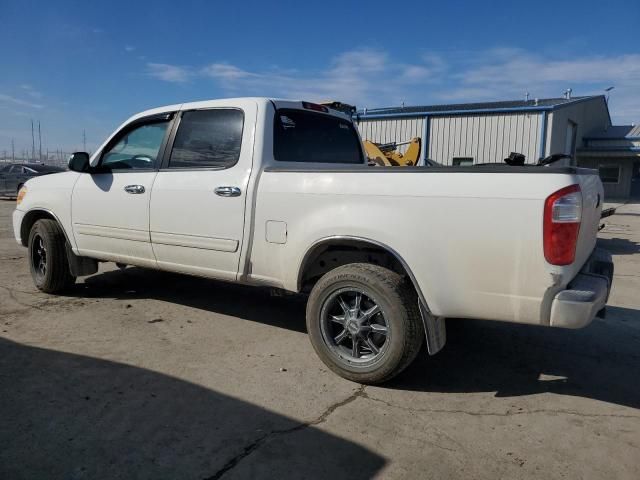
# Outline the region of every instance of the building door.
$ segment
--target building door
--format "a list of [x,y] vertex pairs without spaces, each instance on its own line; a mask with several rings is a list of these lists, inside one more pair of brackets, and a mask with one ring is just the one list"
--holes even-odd
[[632,171],[631,184],[631,188],[630,197],[636,200],[640,200],[640,160],[635,160],[633,164]]
[[567,128],[565,142],[565,149],[564,153],[572,156],[572,164],[575,164],[576,143],[577,135],[577,125],[574,121],[569,120],[567,124]]

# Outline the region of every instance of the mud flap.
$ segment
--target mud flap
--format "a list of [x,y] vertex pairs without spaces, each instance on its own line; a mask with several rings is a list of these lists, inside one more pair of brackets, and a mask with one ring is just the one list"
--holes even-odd
[[442,349],[446,343],[446,330],[445,319],[442,317],[434,317],[423,304],[419,301],[419,308],[425,331],[428,351],[429,355],[434,355]]
[[98,262],[94,259],[86,257],[81,257],[74,254],[70,247],[68,242],[65,242],[66,250],[70,272],[75,277],[86,276],[94,274],[98,271]]

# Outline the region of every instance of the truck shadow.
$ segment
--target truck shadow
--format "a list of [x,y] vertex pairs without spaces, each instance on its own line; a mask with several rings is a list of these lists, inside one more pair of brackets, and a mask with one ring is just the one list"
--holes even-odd
[[640,252],[640,243],[624,238],[598,238],[598,246],[609,251],[612,255],[632,255]]
[[145,369],[95,358],[27,346],[0,338],[0,445],[0,478],[91,478],[215,479],[226,473],[237,478],[330,478],[366,479],[373,477],[386,463],[381,456],[351,442],[254,405],[183,380]]
[[[385,387],[400,389],[439,392],[463,392],[495,391],[497,396],[515,396],[549,392],[591,398],[640,409],[640,389],[637,384],[640,373],[640,311],[628,308],[607,307],[607,320],[596,319],[587,329],[569,330],[494,322],[453,319],[447,320],[447,346],[437,355],[430,358],[424,350],[411,367]],[[68,294],[80,297],[96,297],[117,299],[152,298],[300,332],[305,332],[305,297],[273,297],[265,290],[175,274],[151,271],[138,268],[129,268],[123,271],[110,271],[90,277]]]
[[640,311],[633,309],[607,306],[607,320],[597,319],[583,330],[569,330],[483,321],[452,319],[447,321],[448,343],[437,356],[429,357],[424,353],[400,376],[388,386],[397,389],[436,392],[496,392],[497,397],[521,396],[548,392],[583,397],[640,409],[640,389],[637,382],[640,377]]

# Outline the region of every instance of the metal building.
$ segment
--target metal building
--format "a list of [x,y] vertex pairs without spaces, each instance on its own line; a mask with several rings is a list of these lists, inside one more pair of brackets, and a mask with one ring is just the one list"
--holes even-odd
[[607,194],[611,197],[640,199],[640,126],[627,125],[629,126],[613,126],[606,130],[596,132],[585,138],[584,146],[578,148],[578,160],[580,165],[591,168],[598,168]]
[[576,147],[587,134],[607,128],[611,123],[604,95],[588,97],[559,98],[460,104],[385,108],[361,111],[356,114],[356,119],[362,138],[381,143],[406,141],[414,137],[421,137],[423,142],[422,155],[445,165],[466,165],[474,163],[502,162],[511,151],[525,154],[527,163],[534,163],[550,153],[575,153]]
[[358,111],[354,116],[362,138],[378,143],[403,142],[415,137],[422,138],[421,164],[426,157],[447,166],[462,166],[483,163],[502,163],[511,152],[524,153],[527,163],[532,164],[552,153],[566,153],[572,155],[574,165],[599,168],[608,198],[629,197],[631,190],[631,179],[640,167],[623,159],[640,158],[640,128],[613,127],[605,95],[591,96],[424,106],[394,107]]

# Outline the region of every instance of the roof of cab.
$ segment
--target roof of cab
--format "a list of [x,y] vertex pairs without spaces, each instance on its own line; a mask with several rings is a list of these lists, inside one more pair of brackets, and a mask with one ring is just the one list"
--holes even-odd
[[[236,97],[232,98],[211,99],[163,106],[143,111],[135,114],[128,119],[126,123],[144,117],[193,108],[206,108],[206,103],[211,102],[211,106],[227,101],[232,102],[241,100],[248,101],[254,100],[259,105],[266,105],[271,103],[277,108],[289,108],[304,109],[303,104],[304,100],[298,100],[264,97]],[[347,119],[351,119],[351,117],[337,110],[334,110],[327,107],[329,111],[328,114],[339,116]]]

